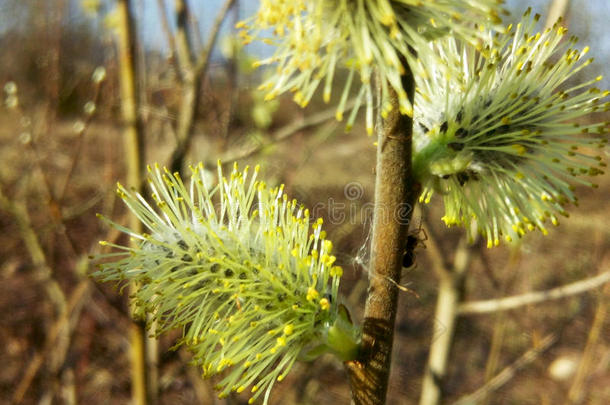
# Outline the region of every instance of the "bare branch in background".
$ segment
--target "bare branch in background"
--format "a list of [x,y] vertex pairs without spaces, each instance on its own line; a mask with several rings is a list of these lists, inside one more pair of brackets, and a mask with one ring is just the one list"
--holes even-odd
[[[47,332],[47,339],[44,350],[34,355],[14,391],[12,397],[12,403],[17,404],[21,403],[25,394],[49,353],[51,348],[55,350],[55,354],[64,357],[69,346],[69,331],[64,328],[64,320],[69,319],[69,315],[72,310],[72,301],[67,301],[64,293],[54,276],[53,271],[49,265],[38,236],[31,223],[25,202],[15,202],[8,199],[0,188],[0,209],[6,211],[11,214],[16,223],[25,246],[30,256],[33,265],[39,275],[39,280],[43,285],[53,305],[58,319],[53,327]],[[60,336],[65,338],[62,345],[58,345],[56,341]],[[59,363],[63,363],[63,359],[57,359]]]
[[65,296],[60,286],[53,277],[53,271],[49,265],[45,254],[37,234],[31,224],[30,217],[24,202],[15,203],[7,198],[0,188],[0,209],[6,211],[11,214],[16,223],[25,246],[30,256],[32,263],[39,275],[39,281],[43,283],[50,299],[54,305],[57,316],[65,311],[66,301]]
[[439,239],[432,228],[428,226],[424,226],[424,230],[427,235],[426,247],[427,257],[431,260],[433,269],[439,278],[450,277],[452,271],[453,263],[450,262],[444,253],[442,248],[439,243]]
[[184,158],[188,151],[193,134],[194,122],[200,99],[200,84],[207,71],[211,55],[217,39],[220,28],[235,0],[226,0],[218,13],[210,32],[205,47],[198,57],[194,58],[195,50],[188,34],[189,7],[186,0],[175,0],[175,9],[177,18],[176,49],[180,67],[181,84],[182,86],[176,133],[177,139],[177,144],[171,156],[169,165],[171,170],[181,172]]
[[545,24],[545,28],[551,28],[556,23],[559,18],[565,18],[571,0],[553,0],[550,4]]
[[459,315],[467,315],[482,314],[513,309],[528,305],[540,303],[584,293],[596,288],[610,281],[610,271],[606,271],[596,276],[559,287],[545,291],[533,292],[515,296],[498,299],[462,303],[458,309]]
[[[57,202],[59,206],[63,206],[72,177],[77,167],[82,153],[81,153],[84,142],[86,131],[90,125],[93,118],[93,113],[89,114],[86,114],[86,118],[83,124],[83,129],[79,132],[78,137],[77,144],[73,152],[71,159],[71,163],[62,188],[57,198]],[[91,100],[92,104],[95,109],[99,99],[101,82],[94,82],[94,92]]]
[[446,255],[430,232],[427,245],[430,249],[430,256],[435,266],[436,273],[439,277],[439,287],[436,306],[434,328],[432,335],[433,339],[430,347],[428,361],[424,376],[420,401],[420,405],[438,405],[442,400],[442,386],[446,377],[458,314],[457,310],[463,295],[464,284],[472,259],[475,247],[468,245],[465,234],[461,236],[452,265],[447,264],[443,259]]
[[12,404],[20,404],[30,385],[46,359],[53,351],[57,350],[57,341],[61,334],[67,333],[72,334],[74,328],[66,329],[72,317],[78,317],[88,297],[90,282],[89,280],[82,280],[76,287],[68,299],[64,310],[58,319],[51,327],[47,335],[42,351],[36,353],[30,361],[22,378],[14,392],[12,399]]
[[232,29],[231,36],[231,56],[227,62],[228,88],[228,92],[230,101],[227,110],[227,118],[223,126],[222,138],[223,140],[223,146],[227,146],[227,141],[237,108],[238,107],[240,91],[239,86],[239,73],[238,64],[239,50],[240,48],[238,42],[234,40],[237,36],[236,26],[240,18],[240,5],[238,1],[233,4],[231,20]]
[[591,366],[596,363],[595,353],[599,343],[599,339],[602,334],[604,323],[605,322],[610,302],[610,286],[606,286],[603,292],[599,295],[597,308],[593,322],[589,332],[586,344],[575,377],[568,393],[568,398],[565,403],[567,405],[574,405],[582,403],[585,399],[583,394],[587,391],[583,388]]
[[468,405],[475,404],[492,392],[497,390],[511,380],[522,369],[537,359],[540,355],[546,351],[556,343],[559,335],[552,333],[543,338],[537,346],[527,351],[513,363],[504,369],[482,387],[473,393],[465,396],[456,401],[453,405]]
[[[135,25],[132,12],[132,0],[118,0],[117,9],[119,18],[118,37],[121,101],[121,109],[124,127],[125,163],[127,167],[127,185],[136,189],[141,189],[144,157],[143,134],[143,126],[139,112],[136,69],[134,61],[136,53],[136,46]],[[130,335],[132,362],[132,399],[135,405],[144,405],[156,402],[157,394],[157,381],[153,380],[157,373],[147,353],[147,345],[156,349],[156,342],[151,345],[153,339],[148,339],[144,323],[133,321],[130,330]],[[142,226],[140,221],[133,214],[129,219],[130,227],[136,232],[140,232]],[[132,284],[131,288],[138,288]]]
[[[330,108],[292,122],[274,131],[270,136],[270,140],[250,147],[244,150],[234,152],[230,152],[220,159],[224,162],[231,162],[247,158],[259,152],[268,146],[285,140],[293,136],[310,127],[316,126],[328,121],[335,119],[336,108]],[[355,100],[353,99],[346,103],[345,111],[350,111],[354,106]]]
[[169,17],[166,9],[164,0],[157,0],[157,6],[159,10],[160,18],[161,22],[161,26],[167,42],[170,53],[169,57],[170,57],[172,63],[176,69],[176,71],[179,75],[179,63],[177,59],[177,49],[176,40],[171,30],[169,22]]

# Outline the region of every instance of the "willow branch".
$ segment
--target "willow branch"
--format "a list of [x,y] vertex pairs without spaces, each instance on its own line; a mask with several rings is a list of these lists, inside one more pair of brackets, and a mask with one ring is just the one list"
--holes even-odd
[[[124,129],[124,142],[126,154],[127,176],[127,185],[139,190],[142,186],[142,177],[144,156],[143,139],[143,127],[138,110],[137,85],[135,65],[135,29],[130,0],[118,0],[117,9],[120,20],[118,31],[121,107]],[[145,405],[154,401],[157,396],[156,387],[156,382],[149,378],[156,373],[150,373],[146,366],[146,332],[143,323],[134,321],[130,328],[132,387],[132,397],[134,405]],[[141,232],[141,223],[135,216],[131,215],[129,221],[131,229],[135,232]],[[138,288],[133,285],[129,288]]]
[[[391,94],[393,110],[378,128],[378,138],[375,195],[375,205],[368,294],[364,315],[362,342],[358,359],[346,363],[351,385],[353,402],[357,405],[381,405],[385,403],[389,378],[394,331],[403,254],[406,242],[407,232],[418,190],[412,177],[411,166],[412,117],[400,114],[396,94]],[[411,98],[414,93],[414,80],[411,72],[407,71],[402,79],[404,89]]]
[[553,0],[550,6],[545,23],[545,29],[552,28],[555,23],[561,18],[564,18],[568,10],[568,5],[569,7],[570,0]]
[[166,9],[164,0],[157,0],[157,8],[159,9],[161,24],[161,26],[167,41],[170,53],[170,58],[172,62],[175,66],[178,73],[180,67],[177,60],[176,40],[171,30],[169,22],[169,17]]
[[194,53],[193,49],[194,47],[188,32],[188,16],[190,13],[187,1],[185,0],[175,0],[174,9],[175,7],[176,29],[176,34],[172,41],[175,45],[176,56],[180,67],[180,77],[183,81],[183,75],[187,73],[194,73],[194,62],[193,57]]
[[[127,175],[127,186],[139,189],[142,185],[142,178],[144,154],[143,141],[143,126],[139,112],[136,71],[135,66],[135,29],[130,0],[120,0],[117,5],[121,22],[119,31],[119,56],[121,108],[124,129],[124,140],[126,153]],[[131,218],[130,226],[137,233],[141,223],[135,218]]]
[[459,315],[466,315],[481,314],[508,310],[518,308],[524,306],[567,297],[583,293],[596,288],[610,281],[610,270],[593,277],[582,280],[552,289],[543,291],[529,293],[498,299],[469,302],[462,304],[458,309]]
[[0,188],[0,208],[10,213],[15,221],[20,234],[33,265],[39,275],[40,280],[43,284],[49,297],[53,304],[58,315],[64,312],[66,304],[66,298],[59,284],[53,276],[53,271],[49,265],[45,254],[39,239],[31,223],[29,214],[24,202],[20,203],[15,203],[7,198]]
[[518,371],[522,369],[534,361],[544,352],[557,342],[559,336],[553,333],[545,336],[536,347],[532,348],[526,352],[518,359],[499,373],[486,384],[474,392],[459,399],[452,405],[465,405],[476,404],[490,393],[497,390],[507,383],[516,375]]
[[583,394],[587,391],[583,389],[590,367],[596,363],[595,353],[599,343],[600,336],[603,336],[603,329],[607,314],[610,301],[608,299],[610,296],[610,286],[606,286],[604,293],[600,295],[597,308],[593,322],[589,332],[587,340],[578,369],[568,393],[568,398],[564,405],[574,405],[583,403]]
[[[235,114],[239,103],[239,96],[242,90],[238,87],[239,75],[238,62],[240,50],[239,43],[232,39],[231,44],[231,51],[232,55],[227,59],[226,66],[227,78],[228,76],[227,91],[229,100],[229,104],[227,108],[227,117],[222,126],[222,131],[221,136],[223,140],[223,150],[226,145],[226,141],[230,134],[231,127],[234,121]],[[236,38],[237,38],[237,25],[240,19],[240,13],[239,2],[235,0],[232,10],[232,14],[230,22],[232,26],[230,36]]]
[[177,20],[176,47],[178,59],[181,67],[182,89],[176,132],[177,144],[171,156],[169,166],[172,171],[180,171],[192,140],[195,117],[200,101],[200,84],[207,71],[211,54],[217,39],[222,23],[235,0],[226,0],[217,16],[209,34],[208,40],[202,52],[197,60],[193,60],[194,47],[189,38],[187,27],[189,12],[186,0],[176,0],[175,4]]
[[462,236],[455,255],[453,263],[450,268],[447,264],[442,265],[442,254],[440,249],[433,238],[429,240],[429,245],[438,256],[438,264],[444,266],[438,271],[440,280],[436,306],[434,327],[427,366],[423,381],[419,405],[438,405],[442,399],[443,384],[446,377],[449,361],[451,348],[454,338],[454,333],[457,322],[457,310],[463,295],[464,280],[471,263],[473,247],[467,245],[466,236]]
[[440,279],[450,277],[453,270],[452,265],[444,253],[436,235],[432,229],[428,226],[425,226],[424,229],[427,235],[426,246],[427,257],[431,260],[433,269],[439,278]]
[[87,280],[83,280],[76,287],[69,298],[65,309],[57,321],[52,326],[47,334],[43,350],[35,355],[29,363],[24,375],[14,391],[12,399],[12,404],[19,404],[30,386],[34,378],[43,364],[45,358],[56,349],[56,341],[70,320],[71,316],[75,311],[79,311],[79,304],[86,300],[86,295],[89,290],[90,282]]
[[[93,114],[87,114],[84,123],[83,129],[79,134],[76,146],[72,154],[70,167],[65,177],[64,183],[59,194],[57,199],[60,206],[64,203],[71,180],[75,172],[82,154],[82,150],[84,143],[84,137],[93,119]],[[99,100],[100,90],[102,82],[94,82],[94,90],[92,100],[95,106],[97,106]]]
[[206,44],[197,61],[196,70],[201,76],[205,76],[211,57],[212,51],[215,45],[222,24],[231,8],[235,2],[235,0],[226,0],[218,13],[210,31]]

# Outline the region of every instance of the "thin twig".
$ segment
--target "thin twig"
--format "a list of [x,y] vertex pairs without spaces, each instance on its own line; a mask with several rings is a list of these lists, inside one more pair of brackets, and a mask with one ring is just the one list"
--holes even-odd
[[610,292],[610,285],[608,285],[598,299],[598,304],[593,323],[590,329],[587,340],[579,366],[575,377],[568,393],[568,398],[565,405],[573,405],[582,403],[583,399],[583,386],[587,373],[591,366],[595,361],[594,356],[595,350],[598,346],[598,343],[608,311]]
[[43,363],[45,358],[55,349],[55,343],[58,337],[70,320],[74,310],[82,300],[84,300],[89,289],[90,281],[84,280],[79,283],[70,296],[65,309],[57,321],[53,324],[48,333],[45,342],[43,350],[35,354],[28,366],[21,380],[13,394],[12,401],[13,404],[19,404],[22,400],[30,385]]
[[178,72],[179,69],[178,62],[176,58],[177,54],[176,47],[176,40],[174,36],[171,31],[168,14],[166,9],[164,0],[157,0],[157,6],[159,10],[160,17],[162,29],[166,38],[170,54],[170,58],[172,63],[175,67]]
[[226,120],[223,124],[222,134],[223,146],[226,146],[239,102],[239,97],[241,90],[238,85],[239,77],[238,61],[240,49],[238,42],[236,40],[238,37],[236,33],[237,27],[240,17],[239,1],[235,1],[232,9],[231,28],[231,56],[227,61],[226,67],[228,79],[229,105],[226,112],[227,116]]
[[469,302],[462,304],[458,309],[459,315],[467,315],[480,314],[508,310],[518,308],[527,305],[535,304],[551,300],[563,298],[583,293],[596,288],[610,281],[610,271],[606,271],[594,277],[589,278],[552,289],[543,291],[529,293],[498,299]]
[[77,405],[77,398],[75,380],[74,371],[71,367],[66,369],[62,372],[61,379],[62,388],[61,391],[61,397],[65,405]]
[[[117,4],[117,9],[120,20],[118,35],[121,101],[121,108],[124,127],[124,141],[126,153],[127,179],[127,185],[139,190],[142,186],[142,177],[144,157],[143,136],[143,127],[139,111],[137,93],[137,80],[134,60],[136,55],[135,43],[136,39],[131,0],[120,0]],[[146,366],[146,332],[143,324],[134,321],[130,327],[130,348],[132,356],[131,366],[132,384],[132,398],[135,405],[145,405],[156,400],[157,396],[157,382],[152,380],[149,371]],[[135,232],[140,232],[142,225],[135,215],[130,215],[130,228]],[[138,288],[134,284],[129,288]]]
[[504,369],[482,387],[472,393],[462,397],[452,405],[468,405],[475,404],[479,401],[484,398],[492,392],[497,390],[507,383],[516,375],[518,371],[522,369],[534,361],[544,352],[557,342],[558,338],[557,334],[553,333],[544,337],[536,347],[530,349],[526,352],[513,363]]
[[[92,121],[94,114],[92,113],[87,113],[83,129],[79,132],[76,146],[73,151],[73,155],[71,159],[71,165],[65,177],[64,183],[59,194],[57,199],[60,206],[62,206],[65,200],[68,188],[73,175],[78,164],[84,142],[85,135]],[[97,106],[102,82],[94,82],[94,90],[92,100],[95,106]]]
[[[62,204],[63,196],[71,178],[73,168],[71,168],[65,180],[64,188],[59,198],[56,195],[49,177],[49,171],[43,167],[43,160],[39,151],[37,143],[32,139],[28,145],[34,156],[34,164],[42,179],[42,184],[47,196],[47,204],[49,217],[57,230],[66,240],[73,256],[76,258],[78,249],[74,239],[67,231],[62,214]],[[29,223],[29,216],[26,210],[23,215],[28,216],[27,220]],[[80,139],[77,148],[77,153],[80,148]],[[77,160],[72,161],[74,166]],[[83,133],[79,136],[82,140]],[[74,158],[77,159],[78,152]]]
[[550,6],[545,23],[545,29],[552,28],[555,23],[561,18],[564,18],[568,10],[568,5],[569,7],[570,0],[553,0]]
[[[447,372],[451,348],[453,342],[455,329],[457,322],[457,309],[462,298],[464,282],[472,260],[473,247],[468,245],[465,235],[462,235],[452,264],[449,269],[445,263],[443,270],[438,271],[440,278],[435,315],[434,330],[432,336],[427,367],[423,382],[419,405],[437,405],[442,401],[443,385]],[[442,262],[440,249],[436,247],[438,256],[437,262]],[[429,239],[429,246],[436,246],[433,239]]]
[[203,77],[206,73],[211,57],[212,51],[215,45],[221,27],[229,11],[235,2],[235,0],[226,0],[218,13],[210,31],[206,44],[198,59],[196,67],[196,72]]
[[22,239],[32,261],[34,267],[40,275],[40,279],[44,284],[47,293],[54,305],[56,313],[60,314],[64,311],[66,304],[66,298],[60,286],[53,276],[53,271],[48,264],[46,256],[38,237],[32,226],[28,212],[24,202],[20,203],[16,203],[8,199],[0,187],[0,208],[10,213],[15,221],[19,230]]
[[[502,312],[497,314],[495,318],[491,343],[485,367],[485,383],[489,382],[493,377],[497,369],[500,362],[500,358],[505,335],[507,329],[506,314]],[[490,399],[485,395],[481,400],[481,405],[487,405]]]
[[[48,296],[55,307],[55,311],[60,321],[66,312],[68,304],[64,293],[59,284],[53,276],[53,271],[49,265],[45,254],[39,239],[32,226],[25,202],[20,203],[16,203],[8,199],[4,194],[0,187],[0,208],[10,213],[13,217],[16,223],[25,246],[30,256],[33,265],[40,277]],[[19,404],[22,400],[32,380],[43,363],[44,356],[34,356],[28,368],[24,374],[13,395],[13,404]],[[58,329],[54,336],[54,341],[62,330]],[[51,336],[55,330],[51,329],[47,335]]]
[[[521,319],[513,313],[500,312],[495,315],[492,339],[491,345],[487,359],[485,370],[485,383],[489,382],[496,373],[500,362],[500,358],[507,328],[507,319],[514,319],[518,325]],[[478,252],[483,266],[484,274],[486,274],[497,291],[505,291],[506,283],[510,283],[510,280],[501,283],[495,276],[491,264],[484,253],[485,249],[479,249]],[[510,247],[510,253],[509,260],[501,271],[504,274],[517,274],[516,269],[520,255],[520,245],[517,244]],[[491,399],[485,396],[481,401],[480,405],[487,405]]]
[[188,16],[190,13],[188,3],[184,0],[175,0],[174,4],[176,19],[176,33],[174,38],[176,57],[180,66],[179,76],[182,82],[184,79],[183,75],[190,73],[193,73],[194,68],[193,53],[193,45],[188,32]]
[[[323,123],[335,118],[336,109],[330,107],[329,109],[318,112],[309,116],[286,125],[273,132],[270,137],[270,141],[262,142],[247,149],[230,154],[228,154],[220,159],[224,162],[231,162],[247,158],[259,152],[269,146],[285,140],[299,133],[303,130]],[[346,111],[351,110],[354,106],[356,100],[352,99],[346,103]]]
[[235,0],[226,0],[218,14],[209,34],[208,40],[204,49],[197,60],[193,62],[193,45],[188,36],[187,24],[189,13],[186,0],[176,0],[175,4],[177,16],[177,29],[176,33],[177,55],[180,62],[182,82],[181,101],[179,109],[176,130],[177,144],[171,155],[169,166],[172,171],[181,171],[184,158],[188,151],[193,135],[194,122],[200,99],[200,84],[207,71],[212,52],[222,23]]
[[431,261],[433,270],[436,272],[439,279],[449,277],[452,271],[452,265],[448,262],[447,255],[445,255],[436,235],[432,228],[426,224],[423,226],[427,236],[426,245],[427,256]]

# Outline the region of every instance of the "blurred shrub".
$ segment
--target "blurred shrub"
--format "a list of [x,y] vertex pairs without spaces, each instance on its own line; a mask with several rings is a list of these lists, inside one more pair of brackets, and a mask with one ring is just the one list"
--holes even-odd
[[21,96],[26,103],[44,101],[53,103],[55,112],[61,115],[79,114],[91,95],[91,75],[95,67],[104,63],[105,46],[100,32],[67,6],[63,12],[56,8],[56,4],[41,4],[40,0],[24,2],[14,2],[9,0],[4,11],[4,16],[10,23],[10,28],[0,33],[0,47],[3,51],[0,60],[0,82],[12,81],[19,83]]

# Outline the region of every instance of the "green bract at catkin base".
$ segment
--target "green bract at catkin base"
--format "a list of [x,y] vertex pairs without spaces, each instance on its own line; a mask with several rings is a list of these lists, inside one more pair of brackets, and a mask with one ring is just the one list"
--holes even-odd
[[610,103],[603,101],[610,93],[590,86],[602,77],[559,90],[572,76],[591,63],[593,59],[583,60],[589,49],[575,50],[576,38],[565,39],[567,30],[558,24],[542,33],[534,33],[539,16],[531,17],[529,10],[517,27],[508,27],[506,34],[489,32],[488,37],[489,58],[483,58],[474,50],[450,38],[437,41],[430,47],[438,56],[430,60],[443,59],[443,64],[422,62],[421,74],[417,83],[414,135],[414,171],[424,187],[420,200],[428,202],[435,191],[443,195],[445,208],[444,221],[449,225],[463,225],[471,234],[471,222],[476,221],[478,229],[488,241],[488,246],[498,245],[501,237],[510,241],[536,229],[547,234],[546,221],[557,224],[557,215],[567,216],[565,204],[578,202],[570,182],[595,187],[594,183],[580,176],[595,176],[603,173],[604,163],[599,152],[607,143],[608,122],[581,124],[575,121],[597,111],[609,111]]
[[139,312],[150,314],[159,334],[177,328],[182,328],[184,332],[181,342],[194,353],[194,362],[201,365],[205,377],[222,374],[217,388],[222,396],[251,387],[251,403],[264,392],[265,403],[275,381],[282,380],[299,357],[310,359],[313,353],[334,352],[342,360],[354,359],[358,342],[358,332],[339,303],[338,288],[342,271],[331,254],[332,243],[325,239],[321,218],[310,227],[309,212],[283,193],[283,186],[271,189],[256,179],[258,166],[250,177],[248,167],[242,172],[235,166],[229,178],[224,178],[219,164],[217,185],[212,185],[201,163],[192,169],[190,183],[185,185],[179,176],[157,166],[149,170],[152,205],[142,196],[118,186],[119,195],[147,229],[147,233],[136,233],[107,219],[110,225],[130,236],[133,244],[124,246],[100,242],[119,251],[98,256],[99,270],[92,275],[101,281],[136,282],[138,287],[133,298]]
[[413,109],[406,93],[402,86],[401,77],[405,72],[405,61],[411,64],[416,54],[423,50],[427,41],[450,33],[473,44],[481,44],[484,32],[483,25],[497,25],[501,21],[498,15],[505,12],[500,6],[504,0],[438,0],[434,1],[406,0],[262,0],[257,14],[238,25],[245,43],[259,39],[278,48],[273,56],[255,64],[260,65],[277,64],[276,73],[260,87],[267,91],[267,98],[271,99],[287,91],[294,93],[294,100],[303,107],[308,104],[318,86],[324,82],[324,102],[330,101],[334,75],[337,68],[346,68],[350,71],[336,111],[337,120],[342,120],[348,97],[352,88],[355,73],[359,74],[361,85],[356,101],[356,105],[348,119],[346,129],[351,129],[360,105],[366,103],[366,124],[369,135],[373,132],[374,85],[372,81],[373,72],[378,71],[380,76],[382,115],[389,113],[391,106],[389,99],[390,87],[398,94],[400,109],[403,114],[412,115]]

